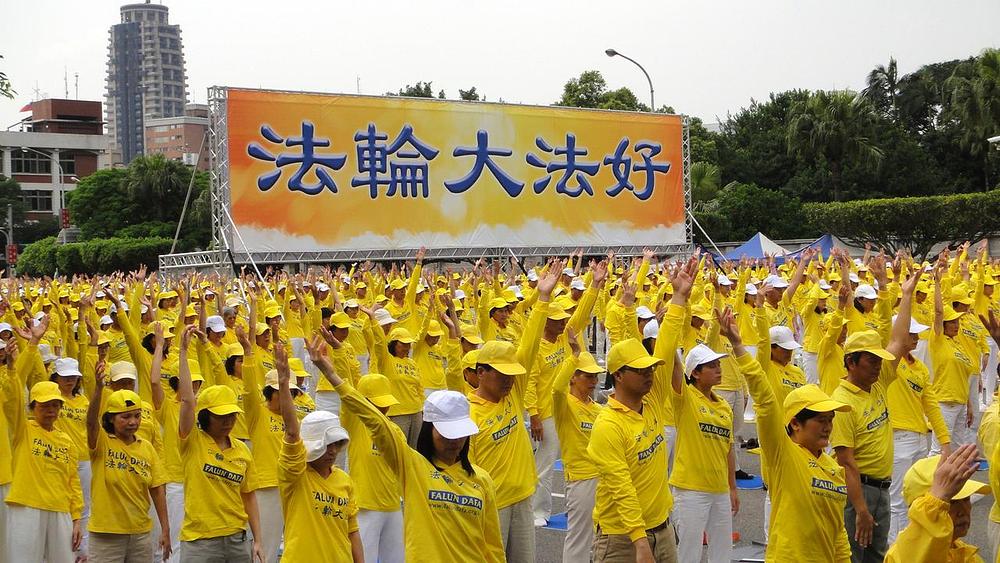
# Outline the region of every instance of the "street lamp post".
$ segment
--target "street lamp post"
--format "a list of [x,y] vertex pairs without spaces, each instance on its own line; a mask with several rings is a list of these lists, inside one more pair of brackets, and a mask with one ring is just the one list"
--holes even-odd
[[654,99],[654,91],[652,82],[648,73],[637,61],[613,49],[609,48],[604,52],[610,57],[619,56],[635,64],[644,74],[649,84],[650,96],[650,111],[655,112],[656,110]]
[[[56,159],[55,165],[56,164],[59,174],[59,184],[57,187],[60,206],[60,214],[64,213],[65,203],[63,185],[65,181],[65,174],[60,162]],[[39,155],[51,158],[54,155],[45,153],[36,149],[25,146],[22,146],[21,149],[24,153],[30,151]],[[60,232],[61,244],[66,242],[65,228],[61,228]],[[72,175],[71,180],[78,181],[76,177]]]

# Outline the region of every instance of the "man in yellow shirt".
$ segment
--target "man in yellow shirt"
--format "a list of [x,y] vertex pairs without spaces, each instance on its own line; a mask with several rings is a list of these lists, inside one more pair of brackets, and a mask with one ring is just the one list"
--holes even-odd
[[845,522],[851,546],[852,560],[856,562],[881,562],[885,555],[890,524],[889,492],[893,465],[892,436],[886,390],[896,378],[896,366],[904,353],[909,334],[911,304],[918,275],[912,275],[902,286],[902,298],[889,345],[884,349],[878,332],[870,330],[857,331],[849,336],[844,347],[847,374],[832,395],[833,399],[851,406],[852,410],[835,418],[830,440],[839,464],[844,467],[849,502],[845,510]]

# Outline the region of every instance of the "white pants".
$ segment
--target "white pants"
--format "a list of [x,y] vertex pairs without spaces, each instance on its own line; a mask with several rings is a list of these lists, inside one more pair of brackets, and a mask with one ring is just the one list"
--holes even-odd
[[[0,538],[4,538],[6,543],[5,535],[7,528],[7,506],[5,500],[10,488],[10,483],[0,485]],[[6,553],[6,549],[0,546],[0,563],[7,563]]]
[[594,539],[594,531],[593,516],[598,478],[566,482],[567,534],[564,543],[562,561],[567,562],[585,562],[591,560],[591,552]]
[[542,420],[543,439],[536,443],[535,454],[535,464],[538,483],[532,504],[534,518],[548,521],[552,512],[552,496],[554,464],[560,453],[560,446],[555,425],[554,418],[550,417]]
[[370,356],[371,355],[366,354],[355,356],[360,365],[360,374],[365,375],[369,373],[370,367]]
[[[965,425],[967,409],[966,403],[940,402],[939,405],[941,413],[945,423],[948,428],[953,449],[961,445],[976,442],[976,438],[971,431],[972,430]],[[930,455],[937,455],[941,453],[940,444],[936,435],[933,435],[931,444]]]
[[[184,505],[184,488],[183,483],[167,482],[165,492],[168,515],[168,520],[170,528],[170,538],[172,554],[169,560],[172,563],[177,563],[180,559],[180,543],[179,536],[183,521],[185,512]],[[157,536],[154,543],[154,559],[157,561],[163,560],[158,548],[159,539]]]
[[996,561],[998,553],[1000,553],[1000,523],[998,523],[988,519],[988,528],[987,533],[989,545],[987,547],[984,559],[989,562]]
[[819,385],[818,362],[818,354],[810,352],[803,351],[802,354],[803,369],[808,383]]
[[498,515],[501,531],[501,537],[508,563],[535,563],[535,541],[536,533],[533,524],[531,497],[498,510]]
[[73,563],[75,559],[72,544],[73,520],[69,513],[56,512],[17,505],[9,505],[7,509],[7,526],[4,547],[7,562],[40,562],[44,560],[48,563]]
[[78,474],[82,490],[84,506],[81,514],[80,523],[82,538],[80,548],[77,553],[81,555],[86,555],[89,536],[88,529],[87,531],[91,508],[91,492],[92,470],[90,461],[79,461],[77,467]]
[[275,563],[279,562],[278,550],[281,544],[284,528],[284,521],[282,507],[278,487],[268,487],[255,490],[259,511],[261,538],[259,538],[266,563]]
[[357,519],[360,535],[364,550],[365,560],[374,562],[387,563],[403,563],[405,559],[403,532],[403,519],[401,511],[384,512],[363,509],[358,512]]
[[339,416],[341,408],[341,399],[339,395],[336,391],[317,391],[315,397],[316,410],[327,411],[338,415]]
[[770,499],[769,492],[765,492],[764,505],[763,511],[764,525],[764,543],[767,544],[769,540],[769,530],[771,511],[771,503]]
[[893,465],[892,482],[889,489],[891,513],[891,521],[889,532],[888,546],[894,543],[899,532],[906,528],[908,521],[908,508],[902,496],[903,478],[907,470],[916,462],[926,457],[928,452],[927,434],[904,430],[895,430],[893,436],[894,460]]
[[923,339],[919,339],[915,350],[910,354],[926,365],[930,373],[930,380],[933,381],[933,372],[932,361],[930,361],[929,344],[929,340]]
[[678,536],[677,561],[694,562],[702,560],[703,536],[707,533],[708,541],[708,563],[730,563],[732,556],[732,511],[729,493],[711,493],[672,487],[674,497],[673,518]]
[[987,365],[982,375],[983,379],[984,390],[982,400],[983,407],[989,407],[993,401],[996,389],[998,376],[997,372],[998,366],[998,348],[996,343],[991,337],[988,341],[990,350]]
[[672,472],[677,435],[677,430],[676,426],[664,426],[664,436],[666,444],[668,461],[667,473],[668,477]]

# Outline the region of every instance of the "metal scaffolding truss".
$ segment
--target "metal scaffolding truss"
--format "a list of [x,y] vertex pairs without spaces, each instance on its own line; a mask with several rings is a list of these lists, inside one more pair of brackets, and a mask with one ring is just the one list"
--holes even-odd
[[[398,261],[412,259],[418,248],[367,250],[288,251],[247,251],[229,214],[231,199],[227,101],[229,88],[214,85],[208,89],[209,121],[208,144],[211,167],[211,203],[212,237],[210,251],[163,255],[159,259],[160,268],[166,271],[217,269],[228,270],[233,264],[297,264],[374,261]],[[456,262],[484,258],[537,258],[551,256],[564,256],[580,247],[574,246],[555,245],[551,246],[516,247],[434,248],[427,250],[427,259]],[[683,193],[686,212],[691,206],[690,147],[690,118],[682,115],[682,171]],[[651,248],[659,256],[674,256],[691,252],[692,231],[691,213],[685,213],[685,243],[655,246]],[[643,247],[638,245],[610,245],[606,246],[586,246],[582,248],[585,255],[596,256],[612,251],[619,257],[642,255]],[[232,250],[232,261],[227,250]]]

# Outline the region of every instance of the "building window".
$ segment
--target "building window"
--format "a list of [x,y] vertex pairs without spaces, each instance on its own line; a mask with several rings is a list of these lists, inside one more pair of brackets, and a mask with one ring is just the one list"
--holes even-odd
[[21,197],[27,206],[29,211],[52,212],[52,192],[43,190],[21,190]]
[[25,151],[18,149],[11,152],[11,158],[12,172],[15,174],[51,174],[51,166],[49,157],[41,155],[32,151]]

